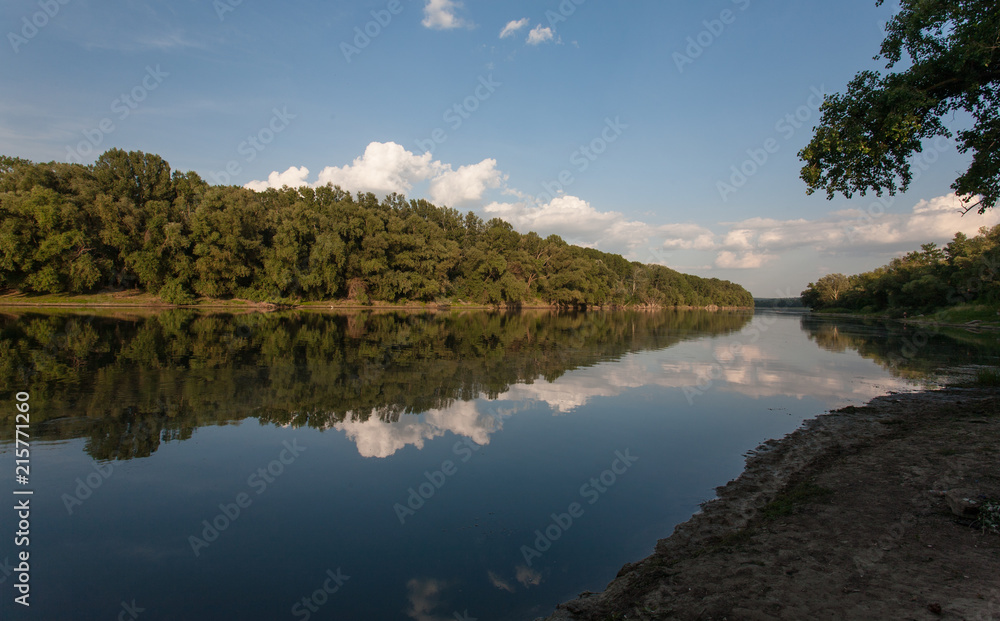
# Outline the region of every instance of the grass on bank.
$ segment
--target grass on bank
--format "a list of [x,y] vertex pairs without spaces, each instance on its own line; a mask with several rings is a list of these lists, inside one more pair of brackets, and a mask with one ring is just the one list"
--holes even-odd
[[986,305],[964,304],[940,310],[926,317],[930,319],[942,323],[966,323],[974,321],[996,325],[1000,325],[1000,311],[997,307]]
[[930,312],[924,312],[920,310],[895,308],[879,311],[870,306],[859,309],[851,309],[835,307],[822,308],[812,312],[822,315],[844,315],[856,317],[865,317],[898,319],[905,318],[910,321],[921,323],[963,325],[973,323],[985,326],[991,326],[1000,327],[1000,307],[983,304],[962,304]]
[[972,383],[976,386],[987,387],[1000,387],[1000,369],[996,368],[983,368],[978,369]]
[[[106,306],[127,307],[160,307],[167,308],[177,306],[165,301],[157,295],[136,290],[124,290],[126,291],[103,292],[88,294],[26,294],[17,292],[0,295],[0,306],[46,306],[69,307],[102,307]],[[224,300],[201,298],[186,306],[200,307],[252,308],[261,304],[241,299]]]
[[766,521],[793,514],[798,507],[827,497],[833,493],[830,489],[815,484],[811,482],[802,482],[791,487],[776,496],[774,500],[767,504],[762,510],[762,515]]
[[983,534],[989,531],[1000,535],[1000,499],[988,499],[980,508],[978,517],[976,523],[982,530]]
[[[307,301],[288,299],[260,302],[242,299],[197,298],[189,303],[181,304],[172,303],[155,294],[132,290],[110,291],[86,294],[28,294],[17,292],[0,293],[0,307],[96,308],[101,307],[187,308],[253,310],[258,309],[294,308],[310,310],[437,310],[441,309],[462,310],[491,309],[496,306],[471,303],[463,300],[409,301],[392,302],[372,301],[365,303],[355,300],[339,299],[335,300]],[[551,308],[551,305],[540,299],[524,302],[519,308]]]
[[[0,307],[93,308],[132,308],[167,309],[172,308],[240,310],[251,311],[291,309],[311,310],[378,311],[406,310],[413,311],[466,310],[555,309],[566,308],[535,298],[513,306],[476,303],[460,299],[441,298],[433,301],[411,301],[403,300],[396,302],[372,300],[364,302],[348,299],[305,301],[295,298],[286,298],[260,301],[232,298],[228,299],[198,298],[186,303],[169,302],[159,295],[133,290],[109,291],[86,294],[28,294],[12,291],[0,292]],[[587,305],[588,310],[619,310],[623,309],[652,310],[674,309],[678,310],[745,311],[752,312],[753,308],[723,307],[713,305],[706,307],[678,306],[641,306]]]

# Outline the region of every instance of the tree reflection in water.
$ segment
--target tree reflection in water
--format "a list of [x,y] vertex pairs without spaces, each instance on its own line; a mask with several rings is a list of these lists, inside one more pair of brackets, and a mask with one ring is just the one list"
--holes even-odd
[[[189,439],[197,427],[228,424],[254,417],[262,423],[327,429],[339,423],[388,422],[482,397],[495,398],[517,383],[555,380],[570,370],[620,358],[630,352],[663,349],[689,339],[737,332],[751,320],[751,312],[655,311],[558,312],[554,311],[415,313],[404,312],[323,314],[300,312],[229,314],[202,314],[182,309],[145,315],[89,316],[35,311],[0,315],[0,376],[6,386],[30,386],[38,439],[87,438],[86,452],[98,461],[148,457],[165,441]],[[4,425],[0,438],[8,442],[13,425]]]

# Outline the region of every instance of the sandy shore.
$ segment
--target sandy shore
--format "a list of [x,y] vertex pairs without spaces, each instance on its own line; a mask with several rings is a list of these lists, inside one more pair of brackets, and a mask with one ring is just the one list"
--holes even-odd
[[669,619],[839,619],[1000,619],[1000,535],[982,531],[972,508],[961,518],[950,507],[962,498],[1000,499],[1000,390],[993,388],[950,388],[942,390],[880,397],[861,408],[850,407],[818,417],[783,439],[762,445],[749,459],[743,475],[717,490],[719,497],[657,544],[651,557],[625,566],[602,593],[586,593],[560,606],[548,620]]

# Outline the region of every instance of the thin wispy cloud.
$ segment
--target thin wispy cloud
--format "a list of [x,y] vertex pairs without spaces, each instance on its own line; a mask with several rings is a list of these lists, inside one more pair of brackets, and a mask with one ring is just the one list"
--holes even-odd
[[513,20],[507,23],[500,33],[499,38],[502,39],[507,38],[512,36],[529,24],[529,18],[523,18],[519,20]]

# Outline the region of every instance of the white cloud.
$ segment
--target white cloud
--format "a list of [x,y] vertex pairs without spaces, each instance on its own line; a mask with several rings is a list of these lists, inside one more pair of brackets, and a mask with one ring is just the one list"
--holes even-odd
[[450,164],[432,159],[432,153],[416,155],[395,142],[372,142],[367,146],[363,155],[354,159],[351,164],[343,166],[328,166],[319,173],[317,181],[311,185],[307,180],[309,170],[305,167],[292,167],[282,173],[272,171],[266,180],[255,180],[245,184],[246,188],[261,191],[286,185],[291,187],[337,185],[350,192],[371,192],[384,195],[393,192],[404,194],[412,190],[415,184],[430,180],[428,192],[431,199],[440,204],[455,205],[481,200],[486,190],[498,188],[507,177],[497,168],[496,159],[488,158],[476,164],[461,166],[455,171]]
[[456,15],[456,10],[462,7],[462,3],[455,0],[427,0],[424,10],[424,18],[421,25],[431,29],[442,29],[440,30],[452,29],[469,26],[468,22]]
[[408,192],[415,182],[426,180],[441,172],[444,166],[439,162],[434,162],[429,152],[418,156],[393,142],[384,143],[372,142],[367,147],[363,156],[356,158],[351,165],[340,167],[329,166],[319,173],[319,185],[330,183],[355,191],[390,192]]
[[887,255],[902,254],[930,241],[945,244],[959,231],[971,236],[977,234],[979,227],[1000,224],[1000,213],[988,213],[983,216],[962,216],[959,211],[962,204],[958,197],[952,194],[918,202],[909,212],[890,213],[877,201],[867,209],[847,209],[835,211],[816,219],[798,219],[782,220],[756,217],[737,222],[724,222],[711,226],[688,223],[669,224],[656,227],[657,235],[663,236],[662,247],[669,250],[716,251],[714,267],[721,269],[755,269],[768,264],[784,253],[802,249],[833,255],[849,255],[853,258],[867,257],[883,262]]
[[554,34],[551,28],[538,25],[530,31],[526,41],[527,45],[538,45],[547,41],[553,40]]
[[773,252],[801,248],[811,248],[820,252],[863,251],[902,252],[915,249],[921,244],[930,241],[942,242],[950,240],[958,230],[970,236],[976,234],[979,227],[1000,223],[1000,213],[988,213],[984,216],[964,217],[959,213],[961,202],[955,193],[927,200],[922,200],[912,207],[909,213],[887,213],[881,203],[875,202],[866,210],[840,210],[815,220],[798,219],[784,220],[753,218],[739,222],[720,224],[729,227],[718,246],[722,250],[765,250]]
[[500,33],[499,38],[502,39],[512,36],[518,31],[525,27],[529,24],[529,18],[523,18],[519,20],[513,20],[507,23]]
[[297,168],[293,166],[282,173],[275,171],[271,173],[266,181],[252,181],[243,186],[249,189],[261,192],[269,188],[274,188],[278,189],[287,186],[293,188],[298,188],[307,184],[306,179],[310,171],[304,166]]
[[768,262],[777,259],[778,255],[762,253],[756,253],[752,251],[743,252],[738,254],[730,251],[723,251],[718,254],[715,263],[716,267],[724,269],[752,269],[761,267]]
[[714,233],[709,229],[700,225],[679,223],[664,225],[657,228],[658,232],[665,237],[661,247],[668,249],[689,250],[710,250],[715,248]]
[[587,201],[573,195],[562,195],[540,206],[530,206],[526,203],[491,203],[485,207],[484,211],[508,221],[521,232],[534,231],[541,235],[556,234],[570,241],[590,246],[601,245],[603,250],[612,247],[636,248],[646,243],[655,232],[654,227],[642,222],[630,220],[621,213],[613,211],[601,212],[592,207]]
[[536,402],[543,402],[547,404],[554,414],[568,414],[585,405],[594,397],[611,396],[617,395],[621,390],[609,388],[607,384],[593,382],[586,376],[571,375],[562,377],[555,382],[549,382],[537,381],[530,384],[520,384],[512,385],[507,392],[499,397],[504,400]]
[[476,401],[460,401],[443,410],[430,410],[418,416],[401,416],[396,422],[388,422],[372,417],[365,420],[350,418],[334,424],[334,428],[345,432],[347,438],[355,443],[360,454],[365,457],[386,458],[409,444],[422,449],[424,442],[443,435],[447,432],[468,438],[479,445],[489,444],[491,434],[501,428],[498,417],[478,412]]
[[451,170],[449,165],[447,170],[437,175],[431,182],[429,191],[432,202],[440,206],[461,204],[481,199],[486,189],[493,189],[498,188],[505,177],[496,167],[497,163],[495,159],[486,159],[477,164],[462,166],[456,171]]
[[754,232],[748,229],[735,229],[728,232],[724,237],[722,241],[722,246],[728,248],[739,250],[751,250],[754,246]]
[[911,249],[934,238],[952,238],[954,233],[960,231],[968,235],[975,235],[981,226],[992,226],[1000,222],[1000,212],[993,210],[982,216],[973,213],[964,217],[959,211],[962,204],[958,196],[953,194],[926,200],[922,200],[913,207],[911,214],[888,214],[873,218],[870,224],[863,217],[857,224],[857,228],[853,232],[855,243],[876,245],[893,244],[905,244]]

